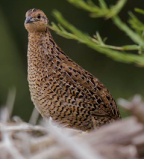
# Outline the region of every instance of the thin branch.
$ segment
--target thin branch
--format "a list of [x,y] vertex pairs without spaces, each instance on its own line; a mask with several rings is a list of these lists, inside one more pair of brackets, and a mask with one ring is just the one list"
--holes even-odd
[[[84,33],[83,33],[72,25],[67,21],[65,20],[61,14],[57,11],[55,11],[54,14],[55,17],[59,22],[62,25],[60,29],[58,25],[57,27],[56,24],[52,23],[52,26],[50,26],[51,29],[58,33],[58,34],[67,38],[73,39],[78,41],[84,44],[85,44],[91,48],[114,59],[115,60],[127,63],[134,63],[141,66],[144,66],[144,55],[140,55],[130,54],[132,53],[126,54],[128,53],[114,50],[108,48],[109,46],[107,48],[103,48],[106,46],[104,45],[102,46],[97,43],[99,43],[101,42],[97,40],[96,43],[93,38],[92,38],[88,35]],[[127,46],[132,49],[134,49],[133,50],[138,48],[137,44],[132,46]],[[64,29],[61,29],[63,25]],[[65,30],[69,30],[69,32]],[[126,49],[128,49],[127,47]]]
[[[76,28],[63,18],[63,17],[58,11],[54,11],[53,13],[55,17],[60,24],[57,25],[54,23],[51,24],[53,25],[48,27],[53,30],[58,34],[66,38],[76,40],[99,52],[104,54],[110,57],[115,60],[127,63],[135,63],[135,64],[143,67],[144,65],[144,55],[138,55],[144,52],[144,34],[143,27],[144,29],[144,24],[137,19],[133,14],[129,14],[131,18],[129,22],[131,26],[131,28],[121,20],[118,15],[117,15],[125,4],[127,0],[119,0],[117,4],[113,6],[109,7],[107,5],[104,0],[99,0],[99,6],[95,4],[90,0],[84,1],[86,0],[68,0],[70,3],[89,12],[95,17],[102,17],[111,18],[115,25],[121,30],[126,33],[129,37],[134,43],[135,44],[130,45],[118,46],[114,46],[105,44],[104,39],[103,41],[98,32],[93,38],[86,34],[82,32]],[[123,51],[132,51],[137,49],[138,53],[138,54],[129,53]],[[142,10],[136,10],[142,14]],[[135,30],[131,29],[132,26]]]

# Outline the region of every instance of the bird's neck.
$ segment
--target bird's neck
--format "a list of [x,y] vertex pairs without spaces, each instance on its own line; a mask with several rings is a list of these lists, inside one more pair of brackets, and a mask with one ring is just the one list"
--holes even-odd
[[46,40],[48,44],[49,42],[49,40],[51,36],[50,32],[48,30],[44,32],[30,32],[28,36],[28,40],[29,44],[28,42],[28,47],[31,48],[35,47],[38,48],[42,46],[42,44],[46,43]]
[[[51,54],[51,48],[55,45],[56,45],[48,29],[44,32],[35,32],[29,33],[28,40],[28,57],[31,57],[32,58],[36,56],[43,56],[43,54]],[[47,52],[44,51],[47,50]]]
[[46,31],[42,31],[41,33],[41,31],[29,32],[28,35],[28,39],[31,40],[31,38],[38,38],[40,40],[42,37],[49,36],[51,35],[49,30],[48,27]]
[[[48,29],[46,32],[43,32],[29,33],[28,54],[27,53],[28,59],[28,66],[32,65],[36,65],[34,66],[39,67],[39,63],[40,64],[44,67],[44,65],[47,65],[47,63],[52,63],[52,59],[57,58],[61,61],[62,60],[66,62],[70,61],[70,60],[63,52],[58,46],[53,39]],[[46,63],[42,61],[47,61]]]

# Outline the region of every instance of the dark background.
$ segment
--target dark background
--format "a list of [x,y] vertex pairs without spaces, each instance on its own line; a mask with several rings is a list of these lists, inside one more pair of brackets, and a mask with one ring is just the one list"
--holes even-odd
[[[103,38],[108,37],[107,43],[113,45],[121,45],[132,44],[132,41],[121,31],[114,25],[111,20],[105,20],[104,18],[94,19],[90,18],[87,12],[74,7],[65,0],[26,0],[22,1],[18,0],[4,0],[0,2],[0,105],[4,105],[6,102],[8,90],[14,86],[17,90],[15,104],[13,114],[21,117],[25,120],[28,120],[33,109],[33,105],[30,99],[27,80],[27,32],[24,27],[25,14],[28,9],[34,8],[38,8],[44,11],[48,17],[50,22],[56,22],[51,12],[55,9],[59,10],[68,21],[84,32],[85,32],[92,36],[97,30]],[[136,94],[144,95],[143,81],[144,79],[144,69],[131,64],[127,64],[114,61],[104,55],[102,55],[87,47],[83,45],[71,40],[65,39],[59,36],[52,32],[52,34],[55,40],[64,51],[68,55],[75,61],[93,74],[100,79],[110,91],[113,96],[116,100],[119,98],[129,98]],[[129,0],[123,9],[120,13],[121,19],[126,22],[129,18],[128,11],[134,12],[134,8],[142,8],[144,5],[144,1],[142,0],[135,1]],[[109,0],[108,3],[111,4],[115,4],[116,0]],[[121,110],[122,115],[125,116],[125,113]],[[95,2],[98,4],[96,0]],[[141,16],[141,20],[143,20]]]

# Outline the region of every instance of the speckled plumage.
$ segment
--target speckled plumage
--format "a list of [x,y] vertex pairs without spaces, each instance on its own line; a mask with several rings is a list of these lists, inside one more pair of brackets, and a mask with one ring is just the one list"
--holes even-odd
[[36,9],[32,9],[26,12],[26,17],[25,26],[28,31],[29,35],[28,37],[29,41],[28,46],[28,79],[31,98],[35,106],[44,118],[48,118],[51,116],[53,120],[57,121],[59,123],[71,128],[79,129],[84,131],[93,129],[110,122],[120,119],[120,114],[115,102],[111,95],[104,85],[95,77],[77,64],[64,53],[58,46],[53,39],[51,35],[47,26],[48,20],[45,14],[40,10]]

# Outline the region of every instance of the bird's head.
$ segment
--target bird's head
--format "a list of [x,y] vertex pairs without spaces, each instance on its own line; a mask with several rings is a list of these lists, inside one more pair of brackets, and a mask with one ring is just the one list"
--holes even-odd
[[42,32],[46,31],[48,24],[48,20],[46,16],[43,11],[42,11],[38,9],[31,9],[27,11],[26,14],[26,19],[24,24],[27,31],[30,32]]

